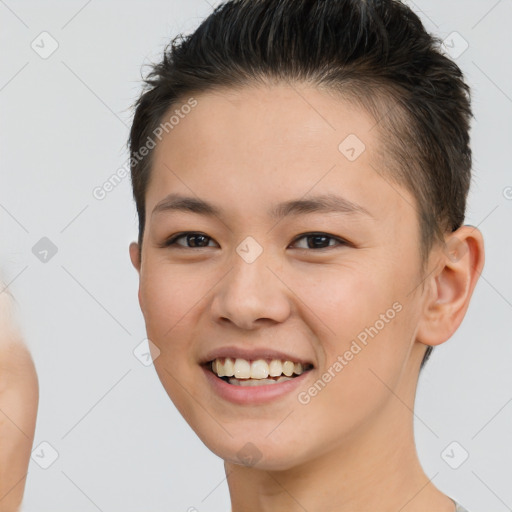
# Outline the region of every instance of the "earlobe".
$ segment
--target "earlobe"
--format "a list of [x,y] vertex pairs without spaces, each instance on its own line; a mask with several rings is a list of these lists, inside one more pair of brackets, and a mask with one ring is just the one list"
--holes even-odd
[[430,293],[425,298],[422,314],[416,338],[419,342],[432,346],[438,345],[448,340],[460,325],[466,313],[474,288],[483,268],[484,262],[484,246],[482,234],[475,226],[463,226],[446,237],[444,246],[438,249],[439,269],[429,277],[429,287]]
[[132,264],[139,274],[140,274],[140,264],[139,247],[137,243],[136,242],[132,242],[129,247],[129,251],[130,257]]

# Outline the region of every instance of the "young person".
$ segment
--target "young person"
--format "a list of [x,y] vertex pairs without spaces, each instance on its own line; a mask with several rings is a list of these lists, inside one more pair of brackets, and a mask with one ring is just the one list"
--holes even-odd
[[427,33],[416,14],[396,0],[239,0],[222,3],[192,34],[174,39],[146,79],[146,87],[137,102],[130,138],[132,186],[139,219],[139,241],[130,245],[130,258],[140,277],[139,297],[157,373],[171,400],[202,441],[224,461],[233,512],[321,511],[440,512],[464,511],[463,507],[436,487],[423,472],[416,453],[413,430],[413,407],[419,373],[432,348],[448,340],[462,322],[484,261],[483,239],[479,229],[463,224],[471,174],[470,123],[470,91],[458,66],[441,52],[439,40]]

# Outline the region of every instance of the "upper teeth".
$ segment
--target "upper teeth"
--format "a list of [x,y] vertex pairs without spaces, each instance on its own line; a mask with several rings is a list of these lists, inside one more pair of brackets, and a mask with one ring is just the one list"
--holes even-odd
[[287,360],[283,361],[275,359],[268,363],[265,359],[260,359],[252,361],[238,358],[234,359],[228,357],[224,359],[218,358],[212,361],[212,370],[220,377],[226,376],[229,377],[235,377],[238,379],[246,379],[250,378],[257,379],[264,379],[268,377],[277,377],[283,374],[288,377],[294,374],[301,375],[305,369],[301,363],[296,363]]

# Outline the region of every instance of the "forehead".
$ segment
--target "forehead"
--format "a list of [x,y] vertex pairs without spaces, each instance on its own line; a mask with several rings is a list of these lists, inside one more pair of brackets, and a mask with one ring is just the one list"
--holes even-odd
[[[280,154],[283,159],[290,159],[294,149],[296,158],[309,155],[316,150],[338,156],[340,142],[348,135],[353,134],[366,143],[368,150],[373,151],[378,149],[378,130],[374,130],[377,124],[372,116],[353,101],[340,98],[311,86],[278,84],[266,86],[247,86],[238,90],[226,88],[211,91],[194,96],[197,104],[190,113],[184,116],[172,130],[172,137],[166,137],[167,142],[175,146],[195,144],[190,137],[191,133],[201,142],[196,147],[196,157],[206,152],[210,157],[216,147],[231,145],[233,152],[257,150],[261,159],[270,153],[274,160]],[[164,150],[165,142],[159,147]]]
[[[260,206],[266,201],[273,203],[284,198],[293,199],[312,193],[324,194],[336,191],[355,203],[385,210],[400,208],[399,195],[383,182],[380,135],[374,118],[356,103],[338,98],[312,87],[280,84],[281,85],[245,87],[239,90],[222,89],[194,95],[196,106],[180,116],[179,122],[166,132],[154,150],[151,181],[147,192],[147,204],[149,211],[170,192],[213,198],[227,206],[250,208],[248,201]],[[171,113],[187,102],[189,97],[173,106]],[[407,192],[403,189],[399,194],[407,196]]]

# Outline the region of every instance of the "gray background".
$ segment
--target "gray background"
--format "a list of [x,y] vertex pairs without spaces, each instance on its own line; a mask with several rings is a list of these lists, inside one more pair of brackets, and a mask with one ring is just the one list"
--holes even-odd
[[[37,367],[40,384],[40,403],[34,445],[45,453],[29,467],[24,511],[184,511],[193,506],[199,511],[229,511],[229,499],[222,462],[202,444],[174,408],[160,384],[152,366],[144,366],[132,353],[146,336],[137,300],[137,275],[128,258],[128,244],[136,239],[137,221],[128,177],[101,201],[91,194],[125,163],[131,104],[139,92],[141,64],[156,60],[171,35],[192,30],[213,8],[206,0],[21,2],[0,0],[1,39],[0,94],[1,121],[0,256],[3,278],[17,298],[20,321]],[[466,220],[483,231],[486,243],[486,265],[463,324],[449,342],[436,349],[420,379],[415,421],[418,452],[425,469],[436,485],[474,512],[512,510],[512,409],[511,334],[512,278],[507,259],[511,249],[512,177],[510,170],[512,99],[511,33],[512,1],[408,1],[429,29],[444,39],[455,30],[470,46],[456,59],[472,88],[475,119],[472,134],[475,172]],[[33,246],[44,251],[47,237],[58,249],[43,262],[33,252]],[[30,46],[34,40],[39,52],[50,51],[52,42],[42,31],[47,31],[59,46],[53,54],[44,59]],[[59,453],[57,460],[45,470],[38,465],[51,462],[51,447]],[[450,468],[462,459],[465,449],[470,457],[457,469]],[[464,48],[459,38],[454,50]]]

